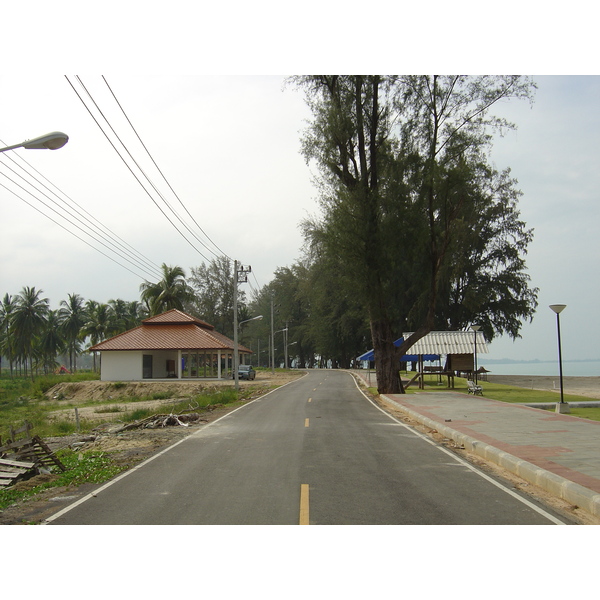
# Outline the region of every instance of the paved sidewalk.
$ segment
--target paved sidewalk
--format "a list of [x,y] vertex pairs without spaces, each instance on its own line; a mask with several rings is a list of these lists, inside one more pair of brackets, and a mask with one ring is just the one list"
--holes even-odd
[[[600,518],[600,422],[587,420],[528,407],[450,391],[443,391],[384,396],[410,417],[462,445],[469,451],[497,464],[532,483]],[[366,382],[368,373],[352,371]],[[372,372],[370,386],[375,386]]]

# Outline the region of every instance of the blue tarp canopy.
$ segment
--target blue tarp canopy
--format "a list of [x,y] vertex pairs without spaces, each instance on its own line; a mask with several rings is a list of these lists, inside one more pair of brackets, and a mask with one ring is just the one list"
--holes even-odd
[[[372,349],[356,358],[359,361],[374,361],[374,350]],[[400,360],[400,362],[416,362],[420,359],[418,355],[404,355]],[[440,359],[440,355],[434,354],[426,354],[422,356],[424,361],[428,362],[432,362]],[[404,336],[394,342],[394,346],[399,347],[404,341]]]

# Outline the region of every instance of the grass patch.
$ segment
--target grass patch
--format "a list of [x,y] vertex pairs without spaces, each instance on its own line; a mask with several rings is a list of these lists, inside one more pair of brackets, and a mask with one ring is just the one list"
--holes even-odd
[[[38,376],[32,383],[31,378],[23,377],[15,377],[11,379],[7,374],[0,377],[0,437],[7,439],[11,426],[17,428],[26,420],[33,424],[36,434],[41,436],[56,435],[61,435],[60,431],[56,429],[54,424],[48,422],[47,412],[62,407],[56,402],[48,402],[44,395],[52,386],[64,382],[79,382],[99,379],[99,375],[89,372],[80,372],[75,374]],[[44,400],[44,406],[39,405]]]
[[571,416],[575,416],[581,418],[589,419],[591,420],[600,421],[600,407],[596,408],[597,407],[584,408],[570,407],[570,412]]
[[[485,381],[477,381],[483,388],[483,396],[486,398],[512,403],[557,403],[560,399],[558,393],[551,391],[538,390],[513,386]],[[438,384],[437,378],[426,376],[425,391],[430,392],[438,391],[443,392],[451,391],[464,393],[468,393],[467,379],[456,377],[454,379],[455,388],[447,388],[447,379],[443,380],[442,385]],[[590,398],[576,395],[564,395],[565,402],[581,402],[590,401]],[[411,392],[420,391],[413,385],[406,391]]]
[[145,408],[141,408],[135,410],[131,412],[126,413],[123,417],[123,421],[127,422],[131,422],[144,419],[156,413],[156,411]]
[[76,452],[66,449],[55,452],[67,470],[64,472],[58,471],[56,478],[51,481],[45,482],[27,489],[15,489],[11,487],[4,489],[0,489],[0,511],[17,502],[31,497],[46,489],[63,486],[78,486],[84,483],[101,483],[110,479],[127,468],[126,466],[114,464],[110,453],[90,451]]

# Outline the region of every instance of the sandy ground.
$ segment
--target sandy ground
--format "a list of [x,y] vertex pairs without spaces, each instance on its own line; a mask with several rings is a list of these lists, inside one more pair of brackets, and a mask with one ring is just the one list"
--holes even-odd
[[[558,376],[502,375],[497,375],[487,374],[488,381],[496,383],[546,391],[550,390],[560,394],[560,381]],[[564,394],[571,394],[578,395],[600,400],[600,377],[594,376],[585,377],[573,376],[567,376],[563,378]],[[483,380],[481,385],[486,385]]]

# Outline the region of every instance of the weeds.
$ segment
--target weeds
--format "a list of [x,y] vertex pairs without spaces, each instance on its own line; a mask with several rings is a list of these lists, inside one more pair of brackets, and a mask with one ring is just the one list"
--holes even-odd
[[80,452],[64,449],[56,452],[56,454],[66,468],[66,472],[60,472],[53,479],[27,489],[17,488],[0,489],[0,511],[15,503],[35,495],[48,488],[63,486],[78,486],[84,483],[101,483],[110,479],[127,468],[123,465],[118,465],[114,463],[109,453],[90,451]]

